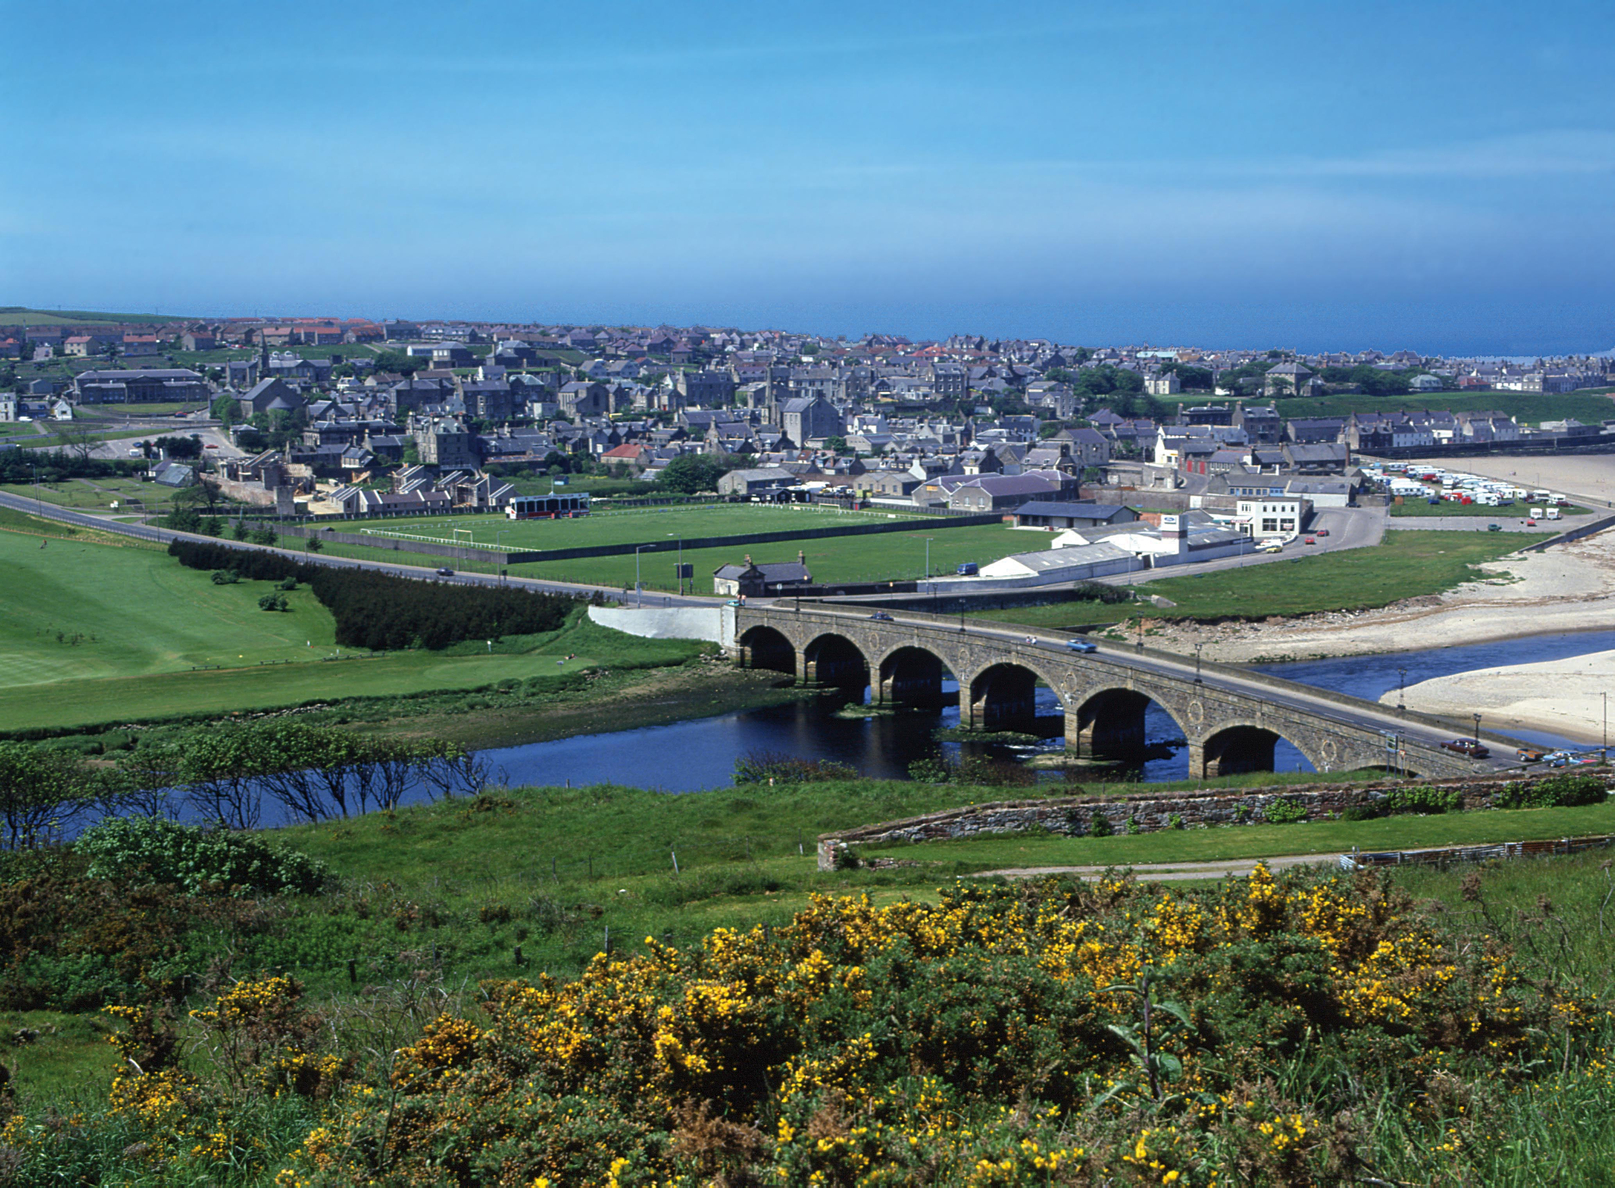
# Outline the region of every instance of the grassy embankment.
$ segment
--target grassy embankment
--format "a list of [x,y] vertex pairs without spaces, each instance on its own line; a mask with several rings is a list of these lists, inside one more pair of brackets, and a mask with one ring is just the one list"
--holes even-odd
[[[1444,502],[1434,505],[1420,499],[1391,505],[1390,515],[1394,517],[1454,517],[1461,516],[1487,519],[1498,522],[1524,519],[1531,504],[1524,500],[1501,507],[1488,507],[1473,503],[1466,505],[1454,502]],[[1568,504],[1557,509],[1563,517],[1590,515],[1590,509]]]
[[0,489],[8,493],[58,507],[91,511],[109,511],[111,502],[118,501],[121,509],[129,507],[136,501],[146,510],[152,512],[167,512],[173,500],[176,490],[134,478],[105,477],[101,478],[70,478],[54,483],[0,485]]
[[[1615,830],[1615,806],[1225,828],[1073,840],[1029,835],[864,850],[914,862],[897,868],[818,872],[814,844],[820,832],[998,798],[1006,789],[864,780],[778,787],[744,786],[674,796],[620,787],[528,788],[277,831],[276,840],[328,862],[341,884],[325,895],[267,903],[267,924],[228,938],[238,975],[269,968],[292,971],[323,999],[349,996],[347,962],[354,958],[366,984],[407,980],[429,953],[432,978],[445,986],[468,986],[485,977],[574,976],[602,947],[640,951],[646,936],[687,947],[714,928],[785,924],[814,892],[867,894],[878,903],[934,899],[937,885],[972,872],[1013,866],[1169,862],[1565,836]],[[27,1094],[98,1085],[106,1062],[103,1021],[49,1012],[0,1012],[2,1029],[56,1027],[22,1066],[21,1087]],[[1587,882],[1557,885],[1533,862],[1491,877],[1583,901],[1592,893]],[[1422,894],[1447,896],[1456,908],[1456,875],[1397,871]],[[1562,866],[1590,875],[1603,856],[1563,861]],[[1095,795],[1136,793],[1137,784],[1089,787]],[[1273,780],[1237,776],[1217,783],[1231,787]],[[1161,785],[1163,793],[1194,785]]]
[[1136,618],[1211,620],[1303,615],[1328,611],[1372,609],[1414,597],[1439,593],[1483,575],[1474,566],[1511,553],[1535,538],[1516,533],[1430,532],[1392,532],[1377,546],[1312,555],[1196,575],[1160,579],[1139,587],[1140,592],[1170,600],[1171,607],[1144,603],[1106,605],[1084,602],[980,612],[979,616],[1046,628],[1115,623]]
[[[682,689],[708,713],[759,697],[766,682],[743,681],[724,671],[649,674],[615,671],[588,694],[574,686],[581,670],[679,666],[709,650],[695,642],[643,640],[599,627],[580,616],[552,635],[457,645],[441,652],[409,651],[374,657],[336,647],[332,617],[305,587],[288,594],[289,613],[262,612],[256,602],[270,584],[250,582],[220,585],[149,547],[111,547],[87,542],[98,535],[0,509],[0,601],[10,612],[0,620],[0,723],[12,730],[221,713],[358,697],[372,699],[352,709],[357,718],[381,727],[433,732],[417,711],[451,718],[439,732],[463,739],[545,735],[534,715],[561,715],[574,733],[669,719],[668,691]],[[408,698],[502,685],[470,704],[460,695],[409,705]],[[636,691],[646,699],[645,718],[634,704]]]

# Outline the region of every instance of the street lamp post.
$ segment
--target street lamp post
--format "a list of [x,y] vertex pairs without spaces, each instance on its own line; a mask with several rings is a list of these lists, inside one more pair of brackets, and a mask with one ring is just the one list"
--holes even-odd
[[1203,683],[1201,672],[1201,654],[1204,644],[1202,641],[1195,644],[1195,652],[1196,666],[1194,683],[1199,684]]
[[666,534],[670,536],[677,536],[678,545],[677,548],[677,589],[680,596],[684,594],[683,585],[684,578],[682,562],[682,534]]
[[1601,750],[1601,764],[1608,764],[1608,736],[1607,691],[1601,694],[1603,710],[1603,730]]
[[1474,741],[1476,746],[1480,745],[1479,732],[1480,724],[1482,716],[1479,712],[1472,715],[1475,725]]
[[1407,670],[1404,666],[1397,670],[1399,674],[1399,693],[1398,710],[1399,714],[1405,715],[1406,710],[1405,703],[1405,678]]
[[925,544],[925,577],[928,582],[930,576],[929,557],[930,545],[933,538],[928,536],[924,538]]
[[652,546],[641,545],[635,547],[635,554],[636,574],[635,578],[636,598],[636,605],[642,607],[643,603],[643,591],[640,566],[640,553],[642,549]]
[[[502,551],[502,536],[506,534],[509,530],[500,530],[496,532],[496,552]],[[501,585],[505,584],[506,571],[505,564],[502,560],[499,569],[499,573]]]

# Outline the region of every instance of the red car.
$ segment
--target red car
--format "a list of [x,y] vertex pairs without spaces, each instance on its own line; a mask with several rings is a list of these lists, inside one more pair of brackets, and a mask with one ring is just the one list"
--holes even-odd
[[1318,537],[1328,537],[1330,534],[1330,530],[1326,528],[1320,528],[1314,533]]
[[1440,743],[1442,748],[1476,759],[1482,759],[1489,756],[1489,749],[1483,745],[1470,738],[1459,738]]
[[1316,544],[1315,538],[1311,536],[1305,537],[1304,543],[1307,545],[1311,545]]

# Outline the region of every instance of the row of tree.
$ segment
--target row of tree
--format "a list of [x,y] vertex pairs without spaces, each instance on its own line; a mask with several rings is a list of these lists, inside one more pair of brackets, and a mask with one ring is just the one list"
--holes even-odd
[[96,819],[129,816],[175,818],[186,814],[234,830],[259,826],[265,801],[279,804],[288,819],[310,822],[395,807],[412,789],[430,799],[477,793],[487,782],[486,764],[460,746],[436,739],[400,740],[365,736],[337,727],[277,719],[253,724],[223,723],[191,731],[168,741],[146,741],[109,763],[90,764],[81,754],[18,742],[0,742],[0,824],[6,849],[28,848],[65,837]]
[[244,579],[278,581],[291,578],[308,583],[314,595],[334,615],[337,644],[380,651],[420,647],[436,650],[467,639],[496,639],[504,636],[535,634],[559,629],[576,603],[575,599],[512,587],[450,585],[407,579],[360,569],[338,569],[301,563],[280,554],[204,542],[175,540],[168,551],[189,568],[234,572]]

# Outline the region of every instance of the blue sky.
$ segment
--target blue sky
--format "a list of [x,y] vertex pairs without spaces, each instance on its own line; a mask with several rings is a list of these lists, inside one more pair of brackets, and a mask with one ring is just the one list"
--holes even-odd
[[9,0],[12,59],[0,83],[12,152],[0,186],[0,303],[207,314],[296,313],[775,326],[824,332],[1050,336],[1066,341],[1522,353],[1614,347],[1615,80],[1601,61],[1615,24],[1610,3],[863,3],[286,3],[276,6],[89,2],[71,7]]

